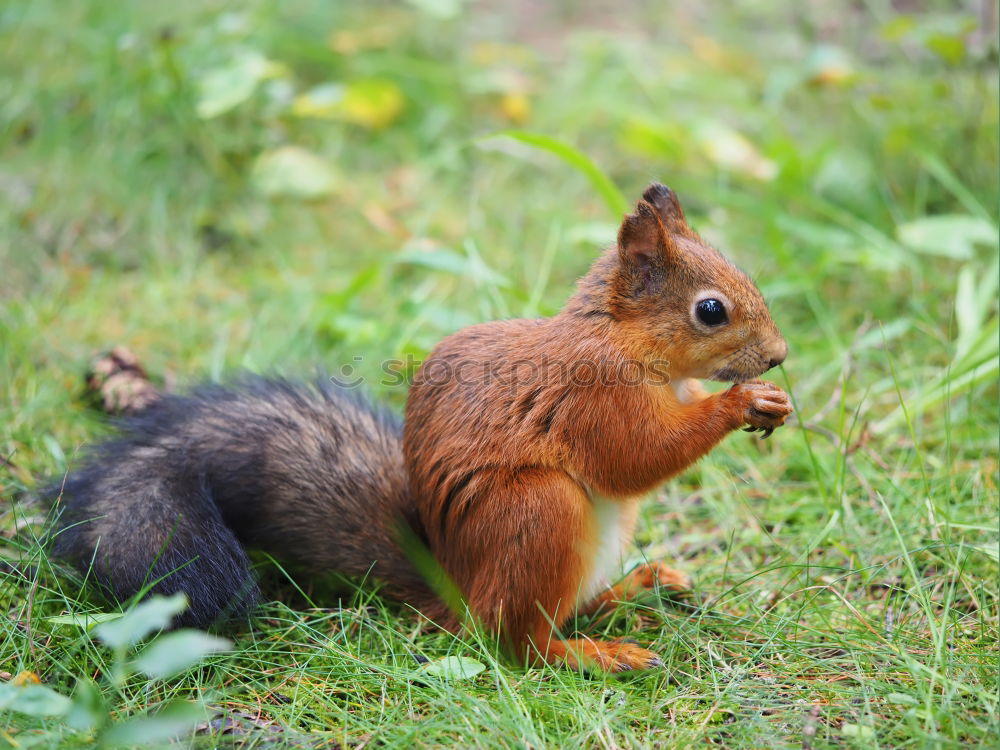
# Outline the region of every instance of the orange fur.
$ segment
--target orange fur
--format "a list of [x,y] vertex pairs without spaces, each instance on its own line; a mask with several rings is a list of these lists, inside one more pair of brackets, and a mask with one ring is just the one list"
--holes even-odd
[[[559,630],[570,618],[583,588],[594,575],[602,544],[615,544],[601,528],[595,511],[599,497],[622,503],[621,534],[631,534],[637,498],[691,465],[735,429],[745,425],[771,430],[791,412],[786,395],[774,386],[752,380],[785,357],[786,347],[754,283],[691,231],[672,191],[654,184],[621,226],[618,245],[597,260],[563,311],[552,319],[499,321],[466,328],[442,341],[419,370],[408,400],[404,433],[404,453],[419,520],[428,546],[479,619],[499,633],[518,657],[617,670],[657,665],[656,655],[627,643],[560,639]],[[684,576],[663,566],[646,566],[590,602],[590,609],[652,585],[684,586]],[[692,317],[692,306],[704,289],[729,301],[727,324],[710,331]],[[744,381],[710,396],[692,379],[707,377]]]

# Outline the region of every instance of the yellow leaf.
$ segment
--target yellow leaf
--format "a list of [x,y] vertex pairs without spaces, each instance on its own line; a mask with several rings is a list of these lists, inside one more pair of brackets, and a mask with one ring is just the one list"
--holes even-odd
[[37,674],[31,671],[22,671],[11,680],[11,683],[16,686],[24,686],[34,684],[41,684],[41,680]]
[[394,82],[383,79],[363,79],[345,84],[323,84],[308,91],[296,98],[291,109],[292,114],[299,117],[311,117],[343,120],[374,129],[381,129],[395,121],[404,109],[405,101],[402,92]]
[[531,111],[531,104],[529,99],[524,93],[509,92],[502,96],[500,102],[500,110],[504,117],[516,124],[522,124],[530,117]]
[[382,79],[368,79],[352,82],[346,87],[341,105],[344,117],[349,121],[374,129],[384,128],[397,119],[404,109],[404,98],[402,92],[394,82]]

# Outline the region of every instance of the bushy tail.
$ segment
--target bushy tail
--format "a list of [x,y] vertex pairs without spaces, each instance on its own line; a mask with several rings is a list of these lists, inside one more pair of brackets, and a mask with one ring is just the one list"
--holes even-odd
[[255,546],[315,570],[383,580],[389,593],[419,605],[434,599],[396,542],[400,521],[415,527],[402,454],[400,421],[389,413],[372,407],[359,396],[321,380],[313,388],[280,380],[246,377],[232,387],[206,386],[187,396],[163,396],[139,414],[122,421],[120,436],[95,448],[83,468],[70,473],[63,488],[59,526],[54,539],[54,553],[87,570],[123,600],[148,587],[159,593],[185,592],[192,603],[179,624],[204,627],[226,616],[249,612],[260,597],[243,545]]

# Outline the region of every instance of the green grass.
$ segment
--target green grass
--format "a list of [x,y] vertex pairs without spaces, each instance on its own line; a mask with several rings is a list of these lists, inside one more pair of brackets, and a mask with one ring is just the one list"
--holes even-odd
[[[924,2],[902,16],[886,2],[635,4],[616,14],[561,5],[481,4],[446,19],[433,14],[449,3],[367,4],[182,2],[167,4],[0,2],[0,481],[0,608],[0,671],[34,671],[46,686],[67,695],[90,683],[115,724],[184,698],[240,725],[231,736],[204,727],[191,741],[200,746],[686,747],[915,747],[996,746],[998,727],[997,341],[997,30],[982,27],[977,3]],[[115,673],[127,662],[83,629],[51,622],[53,616],[115,609],[80,592],[79,579],[47,557],[39,542],[46,513],[31,491],[76,464],[81,448],[110,430],[82,398],[82,373],[93,353],[121,343],[137,353],[156,379],[183,385],[242,369],[303,375],[354,361],[377,396],[401,408],[405,389],[379,385],[380,361],[422,357],[438,339],[469,322],[556,312],[600,246],[613,240],[619,191],[630,203],[653,177],[675,187],[694,227],[756,277],[791,348],[779,380],[794,395],[798,419],[767,442],[739,433],[647,502],[633,557],[674,561],[696,577],[696,608],[648,598],[584,629],[631,635],[663,656],[666,668],[621,679],[507,665],[486,635],[461,639],[422,629],[413,615],[365,590],[340,606],[317,581],[278,582],[252,630],[231,632],[232,648],[171,679]],[[87,746],[96,731],[28,713],[0,710],[0,746]],[[473,679],[450,681],[420,673],[415,657],[469,656],[488,668]],[[289,144],[306,150],[276,176],[261,157]],[[346,85],[344,102],[330,107],[323,91],[295,100],[326,82]]]

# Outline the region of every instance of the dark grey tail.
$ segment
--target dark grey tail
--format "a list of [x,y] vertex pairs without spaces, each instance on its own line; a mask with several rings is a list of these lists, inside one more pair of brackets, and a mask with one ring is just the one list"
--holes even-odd
[[70,476],[65,484],[60,528],[54,538],[54,552],[93,576],[122,601],[144,590],[168,595],[183,590],[191,604],[176,624],[204,627],[217,621],[249,612],[259,599],[259,591],[251,571],[247,554],[231,529],[225,524],[205,477],[146,462],[127,450],[128,440],[121,440],[101,446],[102,458]]
[[223,618],[250,612],[260,595],[243,545],[256,546],[315,571],[335,571],[351,576],[381,578],[391,594],[422,600],[427,588],[397,545],[395,531],[401,521],[411,523],[398,418],[372,407],[359,396],[322,380],[313,387],[247,376],[232,387],[206,386],[187,396],[164,396],[134,417],[121,421],[121,436],[94,448],[85,466],[67,476],[53,551],[87,570],[122,600],[147,589],[154,593],[186,592],[192,604],[177,624],[205,627]]

